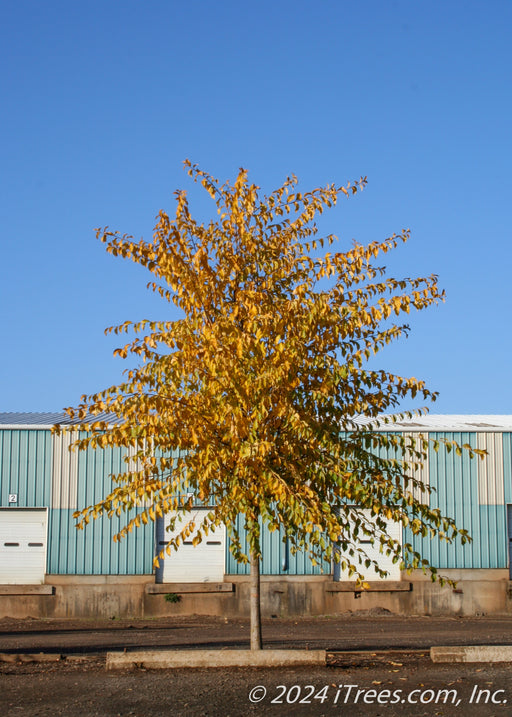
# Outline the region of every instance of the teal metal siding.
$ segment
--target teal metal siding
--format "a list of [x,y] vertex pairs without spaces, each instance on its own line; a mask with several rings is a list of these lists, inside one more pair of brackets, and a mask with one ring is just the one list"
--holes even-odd
[[120,542],[114,543],[112,538],[136,511],[112,520],[103,517],[89,523],[84,530],[77,531],[73,511],[100,501],[113,487],[109,474],[124,472],[126,465],[122,456],[127,454],[119,449],[110,449],[81,452],[77,453],[76,503],[66,508],[52,508],[52,486],[54,451],[59,449],[50,429],[1,429],[0,434],[0,505],[7,507],[9,493],[16,493],[19,500],[12,507],[48,507],[48,529],[47,574],[103,574],[108,575],[151,574],[154,551],[154,526],[152,522],[135,530]]
[[[49,509],[48,573],[122,575],[151,573],[154,550],[154,525],[150,523],[135,530],[119,543],[114,543],[113,538],[129,516],[123,515],[110,521],[104,517],[92,522],[82,531],[77,531],[72,515],[74,510],[99,502],[114,487],[109,474],[123,473],[126,467],[124,450],[111,448],[76,453],[76,469],[52,489],[52,479],[60,474],[59,451],[68,450],[56,442],[49,429],[0,429],[0,506],[8,507],[8,494],[15,493],[19,497],[15,507],[45,507]],[[404,540],[411,543],[437,568],[506,568],[508,564],[506,505],[512,503],[512,432],[494,434],[492,446],[498,446],[489,460],[486,472],[481,470],[479,458],[470,459],[466,451],[459,457],[453,449],[449,454],[441,444],[439,452],[429,449],[429,483],[436,491],[431,494],[430,504],[455,519],[458,526],[468,530],[474,542],[462,547],[459,541],[451,545],[437,539],[413,537],[408,529],[404,529]],[[332,572],[328,562],[315,566],[303,551],[294,555],[288,550],[288,570],[283,565],[286,547],[282,540],[283,532],[270,533],[264,529],[262,573],[278,575],[312,575]],[[471,444],[475,449],[484,438],[484,433],[429,433],[431,439],[444,439]],[[228,549],[226,559],[226,574],[248,574],[248,565],[238,565]]]
[[50,432],[45,430],[8,430],[0,430],[0,505],[7,507],[9,494],[17,494],[18,500],[12,507],[45,507],[49,505],[51,491],[52,463],[52,445]]
[[103,449],[80,451],[78,455],[78,479],[77,504],[78,510],[97,503],[114,489],[115,485],[109,476],[123,472],[128,468],[123,458],[127,453],[119,448],[108,447]]
[[506,506],[498,505],[491,505],[487,506],[480,506],[480,523],[481,527],[480,540],[480,567],[491,568],[506,568],[508,564],[507,543]]
[[[154,545],[154,527],[152,523],[136,529],[120,542],[114,542],[113,538],[125,522],[126,516],[110,519],[103,516],[93,521],[82,530],[77,530],[75,526],[76,522],[72,516],[73,510],[55,509],[50,512],[48,574],[107,575],[151,574]],[[134,515],[132,510],[130,517]]]
[[[105,515],[93,520],[81,530],[76,530],[76,520],[72,517],[73,509],[52,510],[50,523],[52,543],[50,553],[49,572],[63,574],[107,574],[116,575],[139,574],[151,574],[154,551],[154,526],[152,522],[135,529],[120,541],[114,542],[114,537],[127,522],[141,509],[108,519]],[[88,506],[97,503],[111,491],[115,485],[109,476],[126,471],[125,457],[128,453],[124,449],[110,448],[82,451],[78,452],[77,497],[76,509],[80,510]],[[60,544],[62,553],[58,550]]]
[[[409,542],[436,568],[506,568],[508,564],[506,537],[506,503],[511,490],[512,468],[510,459],[511,451],[511,434],[503,434],[503,451],[504,503],[488,505],[479,503],[478,466],[481,459],[477,457],[470,459],[467,451],[463,451],[461,457],[453,450],[449,453],[442,445],[437,453],[431,445],[429,452],[430,485],[437,490],[431,494],[430,501],[431,506],[439,509],[447,516],[454,518],[458,527],[467,529],[472,538],[472,542],[463,546],[458,540],[451,544],[438,539],[414,537],[409,529],[404,529],[404,541]],[[429,438],[455,440],[460,444],[469,443],[473,448],[477,448],[477,433],[431,433]]]
[[[283,562],[285,555],[286,547],[283,541],[284,530],[271,532],[262,529],[261,538],[262,556],[261,573],[271,575],[315,575],[331,573],[331,567],[329,562],[324,560],[320,565],[314,565],[305,551],[300,551],[293,555],[289,549],[287,553],[288,570],[284,569]],[[226,573],[233,575],[244,575],[249,573],[249,564],[237,563],[229,549],[230,543],[228,539],[226,551]],[[245,531],[243,527],[244,518],[240,515],[237,520],[237,528],[242,538],[242,549],[247,555],[248,547]]]

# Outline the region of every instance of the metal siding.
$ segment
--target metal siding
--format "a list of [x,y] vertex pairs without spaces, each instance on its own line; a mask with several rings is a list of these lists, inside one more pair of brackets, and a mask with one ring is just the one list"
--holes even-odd
[[[229,549],[231,544],[230,538],[228,534],[226,542],[226,557],[225,562],[227,574],[240,575],[244,575],[249,573],[249,565],[237,562]],[[242,527],[243,523],[241,516],[238,516],[235,522],[235,526],[239,533],[242,551],[247,553],[247,545],[246,534]]]
[[[511,476],[510,455],[510,434],[503,435],[503,450],[501,450],[501,434],[487,434],[486,439],[475,433],[447,433],[443,434],[431,434],[431,438],[453,440],[460,444],[468,443],[474,448],[483,446],[483,440],[490,449],[484,471],[480,467],[481,459],[477,457],[471,459],[464,449],[461,457],[453,450],[449,453],[441,446],[437,454],[431,447],[429,455],[431,485],[437,489],[431,496],[431,506],[440,508],[443,513],[455,519],[457,526],[466,529],[474,540],[463,547],[458,540],[451,544],[435,539],[413,537],[407,528],[404,532],[404,540],[408,540],[436,568],[502,568],[507,566],[507,555],[505,509],[504,503]],[[479,498],[487,500],[486,504],[480,504]]]
[[489,568],[506,568],[508,563],[507,552],[507,539],[506,510],[505,506],[500,506],[489,505],[485,506],[480,506],[481,524],[482,528],[481,533],[482,536],[481,543],[482,567]]
[[[395,450],[392,446],[377,446],[379,447],[371,449],[378,457],[391,460],[393,459],[401,461],[402,465],[405,463],[412,463],[417,459],[407,450],[403,456],[399,449]],[[422,482],[427,488],[430,484],[429,467],[429,463],[428,458],[420,468],[414,469],[412,466],[408,471],[409,475],[415,479]],[[428,504],[429,502],[429,496],[428,492],[417,487],[411,486],[410,490],[415,498],[419,499]],[[427,438],[427,432],[404,432],[402,435],[417,442],[421,438]],[[397,432],[388,432],[389,437],[399,435]]]
[[0,447],[1,475],[0,498],[2,506],[9,506],[8,497],[11,492],[18,495],[18,502],[12,507],[47,507],[49,503],[51,480],[51,431],[41,430],[32,431],[28,430],[5,429],[0,431]]
[[[50,512],[50,572],[58,574],[104,574],[108,575],[151,574],[153,570],[155,524],[151,521],[134,530],[119,542],[114,542],[113,538],[128,521],[143,509],[139,508],[119,517],[108,518],[103,516],[91,521],[83,530],[77,530],[72,509],[55,509]],[[77,452],[76,509],[81,509],[99,502],[116,486],[111,477],[126,471],[128,466],[124,458],[130,455],[128,448],[108,447],[104,449],[89,449]],[[81,438],[87,434],[81,433]]]
[[[481,459],[476,455],[472,460],[466,455],[466,462],[470,462],[471,465],[470,469],[473,475],[476,474],[476,482],[469,497],[470,504],[468,507],[468,519],[466,527],[473,541],[464,548],[465,561],[461,567],[468,568],[476,568],[485,567],[478,550],[478,545],[481,539],[482,522],[481,521],[481,512],[478,503],[478,463]],[[478,434],[471,434],[470,446],[474,447],[477,446]]]
[[[310,575],[331,574],[331,567],[329,561],[324,561],[320,564],[314,566],[312,560],[305,551],[299,551],[293,556],[290,547],[288,555],[288,570],[284,570],[282,564],[285,548],[283,540],[284,530],[271,532],[264,528],[261,532],[261,545],[262,551],[261,574],[270,575]],[[226,549],[226,574],[243,575],[249,574],[250,570],[249,564],[237,563],[229,549],[230,542],[228,538]],[[248,548],[246,533],[243,528],[244,516],[237,516],[237,526],[241,539],[242,550],[247,554]]]
[[[473,543],[464,547],[459,542],[450,546],[436,539],[411,537],[409,529],[404,530],[404,540],[408,540],[435,566],[441,568],[455,567],[476,568],[506,567],[508,561],[506,536],[505,503],[512,503],[512,436],[511,432],[495,433],[486,428],[487,433],[431,433],[429,437],[453,439],[460,443],[468,442],[474,447],[483,441],[491,448],[484,469],[479,458],[471,460],[464,450],[462,458],[453,451],[448,454],[442,445],[438,454],[429,449],[429,476],[431,485],[439,490],[432,494],[432,506],[455,518],[458,526],[466,528],[473,538]],[[127,517],[93,521],[83,532],[76,530],[71,508],[49,510],[48,559],[48,572],[74,574],[147,574],[152,572],[154,537],[152,524],[136,529],[120,543],[113,543],[112,538]],[[53,465],[52,444],[55,439],[49,429],[35,428],[0,429],[0,504],[7,507],[9,493],[18,493],[17,507],[44,507],[52,505],[51,482]],[[109,449],[78,452],[76,506],[81,508],[101,500],[113,487],[109,474],[125,472],[126,464],[123,460],[124,450]],[[289,551],[288,570],[283,570],[282,561],[285,549],[281,533],[270,534],[265,529],[262,533],[263,559],[262,572],[266,574],[320,574],[320,566],[314,566],[303,551],[293,555]],[[226,573],[245,574],[249,572],[248,565],[237,565],[228,549],[226,555]],[[60,505],[74,501],[71,482],[67,483],[60,478]],[[331,566],[324,564],[327,573]]]
[[481,505],[504,505],[504,476],[503,471],[504,467],[503,452],[503,435],[494,433],[480,433],[476,435],[478,448],[488,451],[484,459],[477,459],[478,473],[478,498]]
[[495,534],[496,544],[496,567],[505,568],[508,566],[507,526],[507,520],[506,505],[501,506],[495,506],[494,510],[495,512],[495,522],[496,530]]
[[506,462],[507,451],[510,446],[510,434],[487,433],[483,434],[474,434],[478,447],[487,450],[488,454],[483,460],[477,457],[472,461],[472,469],[476,468],[478,485],[473,495],[472,507],[473,525],[468,528],[474,540],[472,547],[474,558],[472,567],[493,568],[499,568],[506,567],[507,563],[505,494],[507,485],[510,481],[510,462]]
[[[471,508],[477,486],[476,468],[465,450],[460,456],[453,448],[449,453],[441,444],[439,452],[439,459],[441,463],[445,462],[446,468],[443,482],[438,483],[439,497],[439,506],[443,514],[453,518],[459,528],[472,529]],[[470,553],[458,540],[450,544],[446,541],[440,541],[440,567],[450,568],[461,567],[474,567]],[[466,433],[453,433],[442,436],[449,441],[454,440],[460,445],[466,443],[471,443],[471,436]]]
[[475,547],[474,549],[475,559],[479,562],[474,564],[474,567],[490,567],[489,558],[489,523],[488,506],[481,506],[479,510],[479,522],[478,541],[473,537]]
[[[441,454],[446,451],[446,456],[444,480],[438,484],[439,498],[439,506],[443,513],[451,517],[455,518],[456,507],[461,505],[465,499],[463,486],[461,485],[456,501],[455,496],[455,484],[459,477],[460,473],[456,452],[453,449],[450,453],[442,447],[440,449]],[[446,541],[440,540],[440,556],[441,564],[445,567],[453,568],[456,564],[455,556]],[[459,434],[452,434],[445,437],[449,440],[455,440],[460,441]]]
[[[76,521],[73,517],[73,509],[53,509],[50,514],[50,564],[49,571],[56,574],[101,574],[110,575],[151,574],[154,546],[154,526],[152,522],[134,529],[127,537],[118,542],[114,542],[113,538],[127,521],[136,514],[136,510],[111,518],[103,516],[91,521],[83,530],[76,530]],[[114,486],[110,475],[123,472],[127,468],[123,458],[127,451],[110,448],[78,451],[76,497],[76,506],[78,510],[97,503],[111,491]]]
[[[455,509],[454,514],[456,525],[467,530],[472,535],[472,530],[478,515],[475,497],[478,484],[478,457],[471,458],[467,450],[463,449],[461,457],[452,450],[454,460],[458,466],[456,489],[454,500]],[[473,544],[463,546],[458,539],[450,548],[453,558],[453,567],[473,568]],[[477,434],[465,433],[461,435],[460,444],[468,444],[473,448],[477,448]],[[458,496],[462,496],[463,500],[459,501]]]
[[[477,458],[471,459],[465,449],[460,457],[453,448],[450,452],[441,444],[437,452],[431,443],[429,449],[429,467],[430,485],[435,490],[431,493],[430,504],[432,508],[439,508],[443,514],[454,519],[458,527],[467,529],[475,542],[462,546],[459,540],[451,544],[437,538],[414,536],[408,527],[404,531],[404,542],[410,542],[414,548],[436,568],[468,568],[487,567],[482,562],[480,551],[481,516],[476,498],[478,494]],[[454,441],[460,444],[467,443],[476,448],[476,435],[467,433],[430,433],[430,439]]]
[[512,433],[503,433],[503,458],[504,480],[504,503],[508,504],[512,503]]
[[508,504],[506,507],[507,523],[507,533],[508,555],[509,580],[512,580],[512,505]]
[[103,449],[89,449],[78,452],[78,478],[77,501],[79,508],[98,503],[117,486],[112,480],[111,475],[125,472],[126,464],[123,459],[126,454],[126,449],[108,447]]
[[[440,504],[444,499],[444,486],[446,482],[445,467],[445,461],[440,461],[439,452],[433,450],[432,444],[429,451],[430,475],[431,487],[435,490],[431,495],[430,504],[432,508],[439,508]],[[442,561],[440,542],[437,540],[431,541],[428,536],[422,539],[423,547],[422,553],[429,561],[433,565],[440,565]]]
[[[430,483],[429,466],[428,455],[427,458],[419,468],[413,468],[410,472],[412,477],[418,481],[420,481],[425,488],[429,488]],[[428,491],[414,485],[411,492],[415,499],[427,504],[429,504],[430,500]],[[408,434],[405,434],[417,442],[425,437],[425,434],[421,433],[412,433]],[[412,455],[411,460],[413,461],[416,459]],[[406,462],[408,459],[406,455]]]
[[[113,542],[113,536],[119,531],[126,517],[108,519],[105,515],[93,520],[82,530],[77,529],[72,509],[55,509],[50,512],[50,535],[48,572],[52,574],[111,575],[151,574],[154,545],[154,526],[152,522],[135,529],[125,538],[118,542]],[[136,511],[130,511],[128,517],[133,517]]]
[[[402,537],[403,543],[410,543],[414,549],[421,553],[426,558],[431,561],[433,560],[433,548],[428,538],[423,538],[420,536],[414,536],[409,528],[404,528]],[[428,465],[429,463],[429,485],[435,489],[437,486],[437,464],[435,460],[435,454],[431,456],[431,447],[430,445],[429,450]],[[430,499],[430,503],[433,508],[436,500],[436,494],[432,493]]]
[[70,451],[70,446],[78,437],[78,432],[53,435],[52,485],[52,508],[63,508],[76,509],[77,505],[78,458],[77,450]]

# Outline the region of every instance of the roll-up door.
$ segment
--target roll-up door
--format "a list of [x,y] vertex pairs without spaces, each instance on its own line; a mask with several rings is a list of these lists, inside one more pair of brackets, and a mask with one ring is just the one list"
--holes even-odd
[[[177,551],[172,550],[171,554],[164,557],[162,582],[222,582],[224,577],[225,563],[225,526],[218,526],[214,531],[202,536],[202,542],[195,547],[192,543],[196,530],[179,547]],[[200,508],[183,515],[180,521],[176,523],[174,531],[170,532],[166,530],[160,537],[157,548],[161,550],[170,538],[178,534],[189,520],[193,519],[195,524],[199,526],[206,510]],[[169,523],[169,517],[165,518],[165,528]]]
[[[392,557],[380,552],[380,544],[377,540],[373,546],[369,540],[360,537],[355,543],[360,545],[370,560],[375,560],[381,569],[388,571],[387,578],[381,578],[376,572],[373,567],[367,568],[364,565],[360,566],[356,557],[350,558],[354,565],[360,569],[366,580],[371,581],[385,580],[390,581],[399,581],[401,576],[400,571],[400,562],[392,563]],[[402,527],[401,523],[387,521],[387,532],[390,537],[400,542],[402,537]],[[334,563],[334,579],[342,581],[355,580],[355,576],[348,577],[348,571],[343,571],[338,564]],[[361,512],[371,521],[371,513],[368,509]]]
[[10,509],[0,509],[0,584],[40,584],[44,583],[46,568],[47,520],[47,509],[24,509],[12,508]]

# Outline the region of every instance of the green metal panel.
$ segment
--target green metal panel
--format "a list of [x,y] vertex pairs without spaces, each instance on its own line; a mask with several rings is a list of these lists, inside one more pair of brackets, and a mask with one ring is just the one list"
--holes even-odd
[[[429,456],[430,485],[433,489],[430,498],[430,507],[439,508],[443,514],[456,519],[457,525],[472,532],[479,523],[475,518],[473,502],[477,485],[476,464],[466,462],[466,456],[458,456],[455,450],[449,451],[442,444],[437,452],[430,443]],[[436,538],[412,536],[410,529],[404,529],[404,541],[409,542],[435,567],[451,568],[456,567],[474,567],[471,549],[466,546],[461,546],[460,542],[450,545],[445,541]],[[430,438],[438,440],[443,438],[460,442],[470,442],[470,436],[466,434],[453,434],[430,434]]]
[[[48,571],[52,573],[79,574],[151,574],[154,548],[154,527],[151,523],[135,530],[120,543],[114,543],[113,538],[129,516],[124,515],[111,521],[103,517],[94,521],[83,531],[76,530],[71,508],[52,509],[52,484],[53,439],[50,429],[0,429],[0,505],[7,506],[9,493],[18,495],[17,507],[49,507]],[[409,529],[404,530],[404,537],[438,568],[503,568],[507,566],[506,519],[506,504],[512,503],[512,433],[503,433],[503,490],[499,494],[503,504],[482,504],[479,498],[478,457],[471,461],[466,451],[460,456],[441,447],[437,454],[431,446],[429,453],[430,485],[438,490],[431,495],[431,506],[454,518],[459,526],[467,529],[473,538],[473,544],[461,547],[460,542],[450,545],[437,539],[411,537]],[[124,449],[108,448],[78,452],[76,509],[99,502],[114,486],[109,475],[125,472]],[[287,554],[282,532],[262,531],[263,554],[262,573],[267,574],[312,575],[330,571],[330,565],[314,566],[306,553]],[[477,447],[477,433],[429,433],[431,439],[445,438]],[[249,566],[237,564],[228,550],[226,558],[227,574],[246,574]],[[286,556],[288,565],[282,565]]]
[[[472,543],[462,546],[459,540],[449,545],[445,540],[413,537],[409,529],[404,529],[404,541],[410,542],[435,568],[507,568],[506,521],[505,505],[480,505],[478,483],[478,456],[471,460],[467,451],[463,451],[460,457],[453,449],[449,454],[442,445],[437,453],[431,446],[429,454],[430,474],[430,483],[436,490],[431,496],[431,506],[440,509],[442,513],[455,519],[457,526],[467,529],[472,538]],[[509,494],[512,475],[510,459],[510,434],[503,434],[505,503]],[[468,443],[473,447],[477,447],[477,433],[441,433],[429,435],[435,439],[443,438],[456,441],[460,444]]]
[[9,494],[17,494],[18,500],[15,507],[48,507],[51,492],[52,458],[51,431],[43,430],[4,429],[0,431],[0,504],[7,507]]
[[492,568],[505,568],[508,566],[506,513],[506,506],[496,505],[488,505],[484,506],[480,506],[481,520],[482,525],[486,524],[488,528],[487,532],[482,529],[481,536],[481,567]]
[[[141,509],[133,510],[110,519],[105,516],[92,520],[82,531],[75,528],[76,521],[72,517],[72,511],[53,511],[61,514],[59,522],[59,535],[61,541],[67,543],[66,559],[63,565],[57,555],[51,563],[52,571],[55,564],[55,572],[67,572],[79,574],[152,574],[152,562],[154,554],[154,524],[151,522],[133,530],[127,537],[115,543],[113,538],[120,530]],[[103,449],[80,451],[78,457],[77,509],[80,510],[98,502],[114,489],[116,485],[111,476],[126,472],[127,465],[124,459],[127,455],[126,449],[108,447]]]
[[[151,574],[154,549],[154,527],[152,523],[135,530],[123,541],[114,544],[113,537],[131,516],[135,516],[135,511],[112,520],[103,517],[93,521],[81,532],[76,529],[72,509],[51,509],[53,458],[53,438],[50,429],[2,429],[0,433],[0,505],[8,506],[8,495],[14,493],[19,497],[15,507],[49,507],[49,516],[47,572],[56,574]],[[78,472],[77,509],[83,508],[98,501],[112,489],[111,473],[119,473],[125,470],[124,452],[119,449],[93,450],[78,452]]]
[[[114,537],[129,520],[143,509],[139,508],[109,519],[104,516],[91,521],[83,530],[76,530],[76,521],[72,516],[73,510],[51,510],[50,527],[51,544],[50,551],[49,572],[67,574],[108,574],[112,575],[149,574],[153,573],[153,560],[155,548],[155,527],[152,522],[135,529],[120,541],[114,542]],[[126,459],[128,454],[127,448],[108,447],[78,451],[77,488],[77,511],[102,501],[118,484],[111,478],[128,470]]]
[[[271,532],[262,528],[261,535],[262,558],[261,567],[261,573],[269,575],[308,575],[331,574],[331,566],[327,560],[315,566],[306,552],[300,551],[293,555],[290,549],[287,550],[286,545],[283,541],[284,530]],[[249,573],[249,564],[237,563],[229,549],[230,542],[228,539],[226,551],[226,574],[244,575]],[[244,519],[240,515],[237,519],[237,529],[241,536],[242,550],[247,554],[248,548],[245,531],[243,527]]]
[[[127,516],[110,519],[103,516],[91,522],[82,530],[77,530],[72,509],[53,509],[50,513],[48,572],[52,574],[107,575],[151,574],[154,545],[154,527],[151,522],[134,530],[120,542],[114,542],[113,537],[123,525]],[[136,513],[133,511],[127,515],[132,518]]]

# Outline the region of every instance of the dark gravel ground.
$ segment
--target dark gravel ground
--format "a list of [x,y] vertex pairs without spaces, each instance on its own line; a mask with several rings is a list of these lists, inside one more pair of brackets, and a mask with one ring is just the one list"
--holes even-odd
[[[106,672],[105,653],[108,649],[175,648],[242,648],[248,646],[248,622],[195,616],[148,620],[0,620],[0,716],[71,715],[81,716],[118,715],[153,717],[160,715],[226,715],[326,715],[339,714],[370,717],[393,717],[405,715],[473,716],[512,715],[512,664],[438,665],[430,661],[427,647],[437,644],[512,644],[512,616],[472,618],[408,618],[387,614],[352,613],[336,617],[264,620],[265,647],[304,647],[346,651],[332,656],[328,667],[268,669],[189,669]],[[43,651],[46,662],[32,661],[30,655]]]
[[[249,624],[247,620],[199,616],[176,616],[149,620],[135,619],[128,620],[26,619],[21,620],[9,618],[0,619],[0,653],[29,652],[59,652],[65,654],[95,654],[117,649],[185,648],[210,649],[246,648],[249,644]],[[493,617],[464,618],[432,617],[402,617],[380,609],[348,613],[338,616],[286,619],[267,619],[263,621],[263,635],[265,648],[301,648],[335,650],[356,650],[428,648],[433,645],[478,644],[512,644],[512,615]]]
[[[415,715],[475,716],[512,715],[512,671],[510,665],[433,665],[425,653],[404,654],[399,658],[382,657],[374,660],[369,656],[344,667],[264,669],[137,670],[133,672],[106,672],[101,657],[82,663],[36,663],[0,666],[0,712],[1,716],[70,715],[79,717],[116,716],[156,717],[162,715],[192,716],[289,715],[326,715],[343,714],[358,717],[391,717]],[[257,703],[250,702],[263,696],[262,686],[267,694]]]

